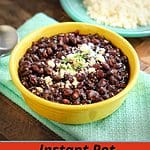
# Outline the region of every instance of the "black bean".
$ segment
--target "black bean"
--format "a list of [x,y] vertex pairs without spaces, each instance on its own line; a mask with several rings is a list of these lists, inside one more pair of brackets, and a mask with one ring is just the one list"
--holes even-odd
[[61,59],[63,55],[63,53],[61,52],[57,52],[56,55],[57,58]]
[[101,79],[102,78],[104,77],[104,73],[102,69],[101,71],[100,69],[96,71],[96,74],[97,78]]
[[73,104],[76,105],[80,105],[80,99],[79,101],[78,99],[74,101]]
[[106,86],[107,82],[107,80],[103,78],[98,82],[98,86],[97,84],[98,87],[102,87]]
[[93,66],[96,70],[101,68],[100,64],[94,64]]
[[66,99],[64,99],[62,100],[63,104],[70,104],[70,100]]
[[64,44],[63,37],[58,37],[59,43],[58,41],[58,45],[63,46]]
[[69,38],[66,34],[63,38],[63,41],[66,45],[69,41]]
[[105,94],[101,96],[105,99],[108,99],[109,98],[109,94]]
[[92,102],[92,100],[86,100],[87,104],[91,104]]
[[64,44],[63,47],[64,51],[69,51],[69,49],[70,49],[68,45]]
[[50,91],[49,90],[45,90],[43,93],[43,98],[48,99],[48,98],[50,94],[49,95]]
[[52,76],[54,81],[59,82],[61,79],[62,78],[58,75],[54,75]]
[[22,79],[22,84],[27,88],[29,88],[29,86],[28,82],[27,82],[23,80]]
[[37,55],[33,54],[32,56],[31,54],[32,59],[35,61],[39,61],[39,57]]
[[81,99],[86,100],[87,98],[87,96],[85,92],[83,91],[84,92],[80,92]]
[[111,91],[109,94],[110,97],[113,97],[114,95],[113,91],[112,93]]
[[30,77],[30,82],[35,85],[36,83],[37,85],[37,77],[34,75],[30,75],[29,79]]
[[110,66],[106,63],[102,63],[103,68],[107,70],[111,69],[110,68]]
[[88,100],[89,99],[94,101],[98,101],[98,100],[100,96],[98,92],[93,90],[88,90],[87,93]]
[[111,74],[110,78],[109,78],[111,83],[113,84],[117,84],[117,79],[112,75]]
[[106,93],[107,91],[105,87],[100,87],[98,90],[101,95],[102,93],[102,95]]
[[118,69],[122,67],[122,63],[116,63],[115,65],[115,69],[116,68]]
[[44,58],[48,58],[48,54],[46,49],[45,49],[42,54]]
[[84,82],[79,82],[77,86],[78,89],[82,89],[84,85]]
[[74,45],[78,44],[77,43],[77,39],[74,37],[72,37],[68,40]]
[[85,75],[83,73],[80,73],[76,74],[76,77],[78,81],[83,81],[85,79]]
[[93,78],[95,78],[95,73],[93,72],[91,73],[89,73],[88,76],[89,80]]
[[77,89],[76,88],[73,92],[72,97],[74,99],[78,99],[80,95],[80,91]]
[[41,68],[37,71],[39,74],[43,74],[44,73],[44,69],[42,68]]
[[[123,90],[127,86],[129,78],[129,69],[128,58],[121,52],[119,48],[115,47],[111,42],[97,34],[90,34],[84,35],[79,33],[79,31],[74,31],[76,32],[62,33],[58,34],[51,37],[42,37],[37,41],[33,42],[31,47],[28,48],[26,54],[20,59],[19,63],[19,67],[18,71],[19,77],[23,85],[27,88],[33,93],[41,97],[54,102],[72,105],[89,104],[104,100],[114,96]],[[77,53],[81,53],[79,46],[82,44],[89,44],[91,43],[93,44],[91,48],[98,54],[97,47],[106,49],[104,50],[106,51],[102,54],[105,59],[105,62],[101,62],[96,60],[95,64],[90,65],[76,69],[76,75],[71,74],[69,70],[65,70],[65,74],[63,75],[59,72],[60,68],[58,64],[64,63],[68,59],[66,59],[68,54]],[[89,62],[89,54],[82,57],[87,62]],[[88,70],[91,66],[95,68],[95,71],[91,72]],[[72,60],[67,61],[71,65],[75,62]],[[52,63],[48,64],[48,60],[54,59]],[[52,66],[54,61],[55,67]]]
[[87,104],[87,101],[85,100],[81,100],[80,104],[81,103],[83,105]]
[[45,67],[44,70],[46,75],[52,75],[53,69],[50,67]]
[[92,41],[92,43],[97,44],[99,44],[101,42],[97,39],[93,38]]
[[71,89],[67,88],[65,88],[63,92],[63,95],[66,96],[71,96],[73,92]]
[[69,79],[69,74],[64,73],[66,74],[64,74],[64,79],[67,80]]
[[49,55],[53,54],[53,50],[49,47],[45,50],[47,50],[47,54]]
[[40,68],[39,69],[38,65],[33,64],[31,68],[32,68],[33,71],[38,72],[39,72]]
[[[27,76],[31,74],[32,74],[32,70],[29,70],[29,68],[25,68],[24,72],[20,75],[25,76]],[[28,69],[28,70],[27,71],[27,69]]]
[[60,95],[56,97],[56,101],[60,103],[61,103],[62,99],[62,95],[61,97]]
[[117,86],[121,88],[125,88],[126,87],[126,83],[119,83]]
[[57,50],[57,45],[54,43],[52,43],[50,44],[52,49],[55,50]]
[[71,75],[69,75],[68,79],[70,82],[71,84],[74,80],[72,75]]

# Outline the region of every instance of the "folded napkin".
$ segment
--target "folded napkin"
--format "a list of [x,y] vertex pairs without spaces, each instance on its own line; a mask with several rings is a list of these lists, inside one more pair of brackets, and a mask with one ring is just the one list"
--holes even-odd
[[[140,72],[140,74],[136,85],[130,93],[123,104],[118,110],[108,117],[102,120],[91,123],[80,125],[67,125],[48,120],[40,116],[29,108],[24,101],[19,92],[14,85],[11,80],[9,73],[8,66],[9,56],[5,56],[7,57],[0,58],[0,92],[2,93],[12,101],[41,122],[57,134],[61,136],[64,140],[71,140],[94,141],[150,141],[150,75]],[[18,32],[20,39],[33,30],[46,25],[50,24],[57,23],[55,20],[41,13],[34,16],[29,20],[22,25],[18,30]]]

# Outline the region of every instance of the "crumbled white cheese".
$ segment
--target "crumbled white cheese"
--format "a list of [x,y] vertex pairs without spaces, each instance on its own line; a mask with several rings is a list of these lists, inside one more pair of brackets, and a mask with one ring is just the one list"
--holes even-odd
[[80,45],[79,49],[83,52],[87,52],[88,53],[91,48],[90,49],[90,45],[89,47],[88,45],[84,43],[85,44]]
[[73,59],[75,55],[76,54],[71,54],[73,53],[69,54],[66,56],[68,60],[69,59]]
[[56,63],[56,66],[59,67],[61,66],[61,63]]
[[96,53],[95,51],[91,50],[89,54],[90,57],[95,57]]
[[70,88],[71,84],[70,81],[67,80],[65,86],[66,88]]
[[94,48],[94,44],[90,42],[86,44],[85,43],[79,46],[79,48],[81,51],[90,50]]
[[98,45],[96,48],[96,52],[97,54],[100,50],[100,47]]
[[44,78],[46,85],[52,85],[53,84],[52,79],[50,76],[47,76]]
[[97,45],[96,49],[96,53],[103,54],[105,53],[106,49],[104,48],[98,47]]
[[107,56],[109,56],[109,53],[104,54]]
[[54,68],[55,66],[54,60],[52,59],[53,60],[48,60],[47,62],[50,67]]
[[95,44],[91,43],[85,44],[85,43],[81,45],[80,46],[79,48],[83,54],[87,54],[91,56],[95,56],[95,52],[93,51],[94,45]]
[[104,54],[106,50],[105,48],[100,48],[99,53],[100,54]]
[[67,68],[66,64],[62,64],[61,63],[60,68],[64,69],[68,69]]
[[88,46],[90,46],[90,48],[94,48],[94,44],[90,42],[89,41]]
[[103,54],[97,54],[96,59],[98,61],[102,62],[106,62],[104,56],[101,55]]
[[73,80],[72,85],[76,86],[74,87],[76,88],[79,82],[77,81],[76,77],[73,77],[74,81]]
[[73,69],[70,63],[67,63],[66,67],[68,68],[66,69]]
[[34,89],[33,88],[32,93],[36,93],[36,90]]
[[65,73],[70,73],[68,74],[75,75],[76,73],[76,71],[72,68],[70,64],[65,65],[64,63],[64,65],[66,66],[61,69],[60,70],[59,74],[61,78],[63,78]]
[[89,74],[90,73],[95,72],[95,68],[92,67],[88,69]]
[[65,59],[65,57],[63,56],[60,58]]
[[52,73],[57,76],[59,76],[59,72],[55,71]]
[[87,72],[89,70],[86,68],[84,68],[84,71]]
[[80,73],[84,73],[84,69],[82,68],[80,71]]
[[75,69],[79,67],[81,67],[81,68],[86,66],[87,65],[85,59],[83,58],[79,59],[77,59],[73,61],[73,66]]
[[60,82],[57,83],[53,84],[60,87]]
[[96,62],[94,57],[91,57],[89,61],[89,65],[91,66],[95,64]]
[[67,72],[63,69],[60,69],[60,70],[59,74],[61,78],[63,78],[65,73]]
[[41,93],[43,92],[43,88],[39,87],[36,87],[37,91]]
[[76,73],[76,71],[72,69],[69,69],[66,71],[72,75],[75,75]]

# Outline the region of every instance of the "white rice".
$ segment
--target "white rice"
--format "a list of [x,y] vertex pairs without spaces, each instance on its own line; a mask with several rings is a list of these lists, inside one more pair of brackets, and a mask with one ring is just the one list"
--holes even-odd
[[87,9],[87,13],[91,18],[95,20],[99,23],[104,23],[104,24],[116,27],[128,28],[135,28],[138,26],[145,26],[150,25],[150,0],[83,0],[83,3]]

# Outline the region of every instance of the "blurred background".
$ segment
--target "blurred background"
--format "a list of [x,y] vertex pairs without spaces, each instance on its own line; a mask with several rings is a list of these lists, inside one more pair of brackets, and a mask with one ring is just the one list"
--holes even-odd
[[39,12],[42,12],[48,15],[61,22],[64,21],[72,21],[72,20],[63,10],[59,2],[59,0],[28,0],[24,1],[20,0],[0,0],[0,24],[6,24],[14,26],[16,28],[17,28],[25,22],[23,21],[25,21],[30,18],[35,14]]

